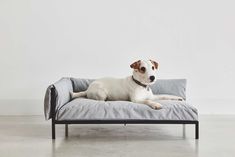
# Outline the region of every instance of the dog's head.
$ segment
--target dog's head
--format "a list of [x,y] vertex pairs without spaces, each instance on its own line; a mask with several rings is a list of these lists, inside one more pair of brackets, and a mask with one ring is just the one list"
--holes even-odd
[[156,72],[158,68],[158,63],[152,60],[139,60],[135,62],[130,65],[131,68],[133,68],[133,77],[137,80],[143,84],[148,85],[153,84],[156,80]]

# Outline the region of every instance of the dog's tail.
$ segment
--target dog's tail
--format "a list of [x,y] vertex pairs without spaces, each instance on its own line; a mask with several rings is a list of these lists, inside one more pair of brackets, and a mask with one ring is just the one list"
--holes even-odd
[[87,95],[86,91],[82,91],[84,92],[73,93],[75,92],[70,92],[70,96],[72,100],[73,99],[81,97],[86,97]]

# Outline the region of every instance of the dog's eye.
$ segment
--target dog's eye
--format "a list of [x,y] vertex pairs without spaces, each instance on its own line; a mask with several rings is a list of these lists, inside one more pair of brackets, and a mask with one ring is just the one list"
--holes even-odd
[[154,70],[154,66],[152,66],[152,70]]
[[145,67],[141,67],[140,71],[141,70],[143,72],[145,72],[146,68],[145,70]]

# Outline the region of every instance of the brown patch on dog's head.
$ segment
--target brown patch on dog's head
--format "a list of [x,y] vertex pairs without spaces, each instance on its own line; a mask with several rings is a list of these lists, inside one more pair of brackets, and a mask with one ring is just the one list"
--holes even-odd
[[158,63],[156,61],[150,60],[152,64],[153,64],[155,69],[158,69]]
[[135,62],[130,65],[131,68],[135,69],[139,69],[141,64],[141,61],[139,60]]

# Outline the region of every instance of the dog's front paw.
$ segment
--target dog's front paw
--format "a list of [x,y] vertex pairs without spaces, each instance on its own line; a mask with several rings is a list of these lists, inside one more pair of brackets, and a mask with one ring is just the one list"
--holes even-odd
[[185,100],[181,97],[178,97],[177,99],[178,101],[182,101]]
[[155,103],[151,105],[152,108],[156,110],[162,109],[162,105],[159,103]]
[[184,99],[182,97],[178,96],[174,96],[170,99],[172,100],[183,101]]

